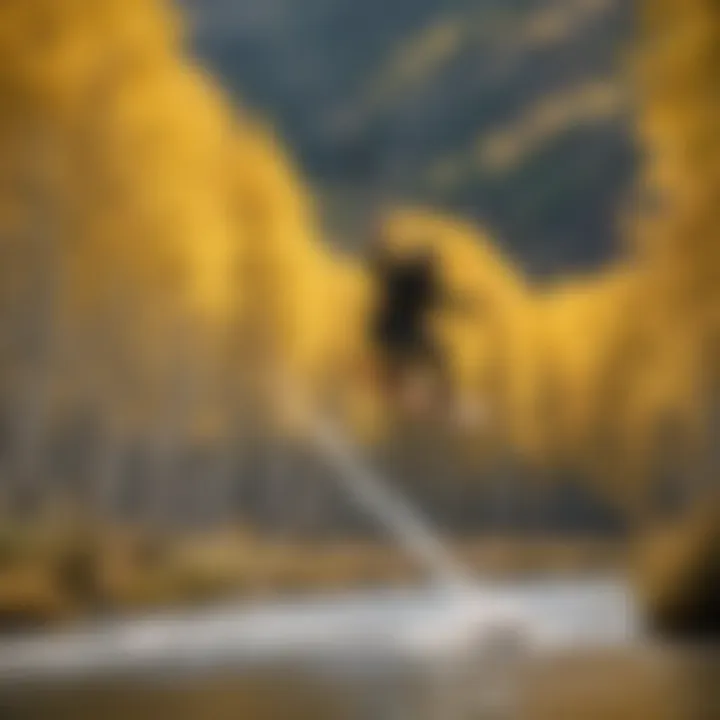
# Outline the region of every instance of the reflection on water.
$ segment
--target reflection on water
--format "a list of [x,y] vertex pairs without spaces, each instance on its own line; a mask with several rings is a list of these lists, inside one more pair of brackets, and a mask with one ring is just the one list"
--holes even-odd
[[[81,688],[47,689],[40,693],[16,693],[3,698],[0,713],[3,720],[125,720],[130,717],[136,720],[198,720],[304,718],[311,719],[357,717],[379,718],[391,715],[393,696],[384,689],[364,690],[348,687],[325,687],[291,673],[274,673],[240,679],[225,677],[178,682],[172,681],[141,685],[104,684]],[[720,719],[720,662],[708,652],[694,652],[646,647],[616,653],[606,652],[584,655],[579,652],[533,664],[523,672],[520,706],[515,715],[522,720],[715,720]],[[441,699],[447,709],[423,696],[423,701],[406,707],[407,717],[420,718],[424,709],[432,717],[455,717],[452,698]],[[458,714],[457,717],[483,717],[480,711],[475,714]]]
[[720,713],[718,688],[720,670],[716,653],[644,646],[616,653],[610,652],[584,656],[579,652],[551,661],[538,664],[530,670],[525,685],[522,718],[545,720],[718,720]]
[[[488,716],[488,698],[499,689],[497,653],[484,653],[465,663],[435,661],[431,664],[387,663],[380,672],[313,674],[298,671],[298,663],[274,662],[263,669],[230,672],[227,666],[200,665],[181,677],[167,672],[167,662],[156,662],[151,673],[144,671],[123,682],[113,677],[90,681],[86,675],[68,685],[42,681],[40,685],[4,688],[0,693],[1,720],[94,720],[99,719],[174,720],[371,718],[479,718]],[[527,582],[493,588],[498,597],[521,604],[544,630],[539,648],[510,672],[500,671],[512,681],[513,695],[502,704],[503,716],[529,720],[720,720],[720,656],[714,652],[663,646],[643,638],[622,582]],[[246,629],[236,637],[277,637],[268,630],[293,624],[316,635],[319,628],[340,624],[369,623],[387,633],[403,619],[414,618],[427,630],[422,595],[400,594],[317,602],[304,606],[270,606],[215,616],[215,621]],[[209,618],[200,616],[177,621],[172,634],[195,633],[192,637],[208,637]],[[338,633],[334,634],[348,656],[360,653],[357,635]],[[90,632],[94,645],[104,644],[102,632]],[[9,645],[0,645],[6,664]],[[180,642],[173,652],[189,652]]]

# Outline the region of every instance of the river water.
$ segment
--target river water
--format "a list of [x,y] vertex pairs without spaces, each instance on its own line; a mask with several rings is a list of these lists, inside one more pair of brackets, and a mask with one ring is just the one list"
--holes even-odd
[[519,610],[535,630],[532,649],[502,666],[494,650],[457,664],[437,639],[471,632],[457,620],[466,611],[441,594],[412,591],[376,593],[250,606],[229,606],[191,615],[174,614],[136,621],[99,624],[59,636],[0,642],[0,719],[5,720],[121,720],[195,720],[313,718],[443,718],[511,717],[526,720],[720,720],[720,664],[715,651],[667,646],[646,636],[631,596],[622,581],[612,579],[531,581],[476,587],[474,597]]

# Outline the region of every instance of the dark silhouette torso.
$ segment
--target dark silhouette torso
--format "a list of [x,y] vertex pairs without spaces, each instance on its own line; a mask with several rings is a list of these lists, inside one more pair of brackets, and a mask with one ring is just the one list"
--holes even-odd
[[401,260],[380,257],[376,259],[375,272],[379,285],[379,304],[372,322],[371,332],[373,339],[390,358],[397,360],[429,359],[435,356],[435,349],[428,328],[428,316],[439,301],[440,285],[436,267],[431,257],[420,256]]

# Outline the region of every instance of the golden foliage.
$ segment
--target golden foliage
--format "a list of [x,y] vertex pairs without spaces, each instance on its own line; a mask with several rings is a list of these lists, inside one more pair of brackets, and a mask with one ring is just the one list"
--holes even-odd
[[[109,424],[141,436],[181,417],[202,428],[223,426],[225,384],[257,355],[265,368],[280,364],[308,381],[319,378],[340,328],[361,292],[346,259],[335,258],[321,245],[313,201],[280,144],[260,122],[237,116],[211,78],[184,52],[179,19],[167,1],[19,0],[0,7],[0,93],[5,99],[0,117],[0,220],[3,226],[4,313],[27,325],[36,314],[39,334],[52,333],[52,359],[42,352],[47,395],[66,407],[90,402]],[[19,268],[29,288],[45,285],[49,299],[42,307],[11,285],[13,268]],[[353,275],[346,288],[337,278]]]
[[[505,425],[505,438],[528,459],[557,468],[571,466],[596,475],[630,500],[643,496],[644,484],[660,467],[698,461],[703,444],[707,445],[708,419],[717,382],[720,259],[717,248],[720,165],[720,118],[718,112],[720,12],[710,0],[645,2],[643,50],[639,65],[640,99],[639,135],[649,151],[642,192],[660,200],[660,206],[638,218],[633,229],[634,252],[592,277],[570,278],[541,290],[531,289],[507,260],[486,250],[488,243],[479,230],[425,213],[403,214],[389,224],[390,243],[433,242],[440,250],[446,283],[454,290],[483,294],[487,302],[483,316],[442,316],[439,327],[453,368],[457,393],[478,395],[495,407],[495,427]],[[540,127],[549,126],[575,105],[549,106],[538,115]],[[612,95],[601,88],[588,95],[589,107],[604,110]],[[469,247],[458,241],[462,234]]]
[[[164,0],[13,0],[0,6],[0,253],[0,311],[3,321],[2,391],[17,399],[23,388],[43,386],[50,415],[90,405],[104,424],[133,436],[160,432],[228,434],[232,405],[247,399],[234,385],[235,376],[292,374],[320,398],[332,393],[358,427],[379,428],[384,402],[368,370],[373,361],[364,333],[373,299],[372,283],[358,263],[325,247],[312,193],[274,134],[261,122],[237,114],[217,86],[184,50],[180,19]],[[717,111],[717,11],[710,0],[664,0],[645,9],[648,48],[638,70],[643,90],[639,130],[650,155],[643,185],[664,198],[663,210],[639,221],[636,255],[593,277],[572,279],[541,290],[533,288],[483,232],[462,221],[415,209],[397,211],[385,219],[385,236],[397,251],[423,243],[437,250],[445,285],[470,307],[466,313],[441,313],[433,320],[459,394],[480,399],[489,407],[497,449],[510,445],[538,464],[581,466],[623,484],[647,476],[668,432],[674,434],[679,454],[690,453],[699,434],[718,351],[717,193],[720,167]],[[602,84],[537,108],[528,137],[548,132],[578,110],[589,116],[615,111],[616,89]],[[35,339],[27,347],[14,339],[20,327]]]

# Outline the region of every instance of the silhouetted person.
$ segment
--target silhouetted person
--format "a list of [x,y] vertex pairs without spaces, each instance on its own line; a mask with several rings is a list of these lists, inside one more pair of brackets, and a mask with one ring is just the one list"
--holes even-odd
[[403,407],[422,405],[428,410],[427,403],[445,405],[451,400],[451,387],[446,358],[432,331],[431,322],[433,313],[450,305],[448,295],[443,285],[438,259],[431,249],[414,249],[397,256],[379,243],[372,249],[371,268],[377,287],[377,304],[370,322],[370,339],[380,360],[381,379],[387,392],[398,399]]
[[407,364],[428,364],[439,370],[440,354],[428,327],[430,315],[440,302],[442,293],[437,263],[429,252],[417,251],[401,259],[393,257],[386,249],[377,249],[371,263],[378,287],[378,304],[371,322],[371,336],[374,343],[391,366],[398,369]]

